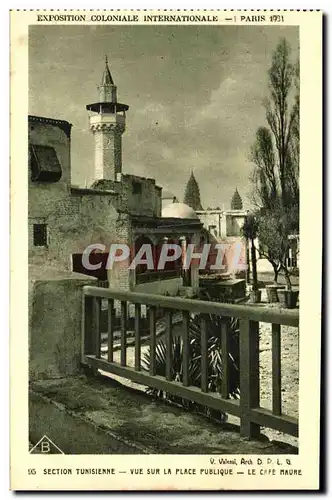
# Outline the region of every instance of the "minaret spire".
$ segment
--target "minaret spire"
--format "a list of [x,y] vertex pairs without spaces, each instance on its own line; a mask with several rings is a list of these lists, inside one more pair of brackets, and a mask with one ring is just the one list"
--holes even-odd
[[93,103],[86,106],[87,109],[98,113],[105,113],[124,112],[128,110],[129,106],[125,104],[118,103],[117,98],[117,87],[115,84],[110,71],[108,60],[108,56],[105,54],[105,65],[100,84],[97,88],[99,92],[99,98],[98,102]]
[[103,73],[100,87],[104,87],[113,86],[116,88],[108,65],[108,58],[106,54],[105,56],[105,68]]
[[103,179],[110,180],[116,180],[118,175],[122,170],[122,144],[121,137],[125,130],[126,119],[125,114],[129,107],[128,105],[117,102],[117,88],[114,82],[109,68],[107,55],[105,55],[105,66],[100,85],[98,86],[99,96],[99,101],[86,105],[86,109],[97,114],[90,116],[90,127],[95,139],[95,153],[94,180],[99,180]]
[[101,82],[98,88],[99,92],[99,98],[100,102],[108,102],[117,103],[117,88],[115,85],[109,68],[107,55],[105,55],[105,67],[102,75]]

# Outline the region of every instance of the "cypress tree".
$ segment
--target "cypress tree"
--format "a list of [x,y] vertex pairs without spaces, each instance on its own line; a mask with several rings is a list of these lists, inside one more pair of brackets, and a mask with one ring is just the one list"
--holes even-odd
[[191,172],[191,175],[186,187],[185,191],[184,202],[186,204],[195,210],[203,210],[203,208],[201,204],[200,195],[200,191],[199,186],[194,176],[193,172]]
[[241,210],[243,207],[243,205],[241,197],[237,189],[238,188],[236,188],[231,201],[231,209],[234,210]]

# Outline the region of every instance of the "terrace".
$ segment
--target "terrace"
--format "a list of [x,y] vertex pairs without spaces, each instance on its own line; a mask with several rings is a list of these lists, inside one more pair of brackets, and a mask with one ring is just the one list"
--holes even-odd
[[[88,285],[81,279],[77,313],[81,318],[82,333],[64,347],[57,347],[57,360],[66,355],[67,359],[80,357],[80,366],[68,376],[55,379],[44,373],[30,382],[30,440],[36,443],[44,426],[52,420],[52,435],[58,446],[63,446],[67,453],[287,453],[296,453],[298,430],[297,411],[285,396],[285,387],[289,382],[288,366],[282,363],[282,351],[291,336],[297,342],[299,311],[249,305],[238,305],[131,292],[124,292]],[[220,326],[220,336],[222,371],[211,388],[210,358],[211,318]],[[239,369],[240,393],[235,398],[231,390],[233,374],[229,352],[233,334],[230,327],[230,319],[237,319],[239,326]],[[189,325],[193,317],[199,326],[199,377],[193,378],[193,335]],[[162,339],[166,346],[165,372],[161,374],[158,364],[158,343]],[[181,342],[183,358],[180,370],[174,367],[174,343],[176,339]],[[155,395],[159,392],[168,395],[163,401],[146,393],[147,388]],[[69,373],[71,368],[62,361],[60,367],[63,373]],[[148,368],[143,361],[145,353],[149,353],[150,362]],[[42,354],[44,360],[47,339],[43,339]],[[88,435],[92,435],[90,445],[86,441]],[[265,361],[270,356],[270,369]],[[215,418],[224,414],[227,419]],[[52,315],[56,312],[52,302]]]
[[[83,328],[82,363],[99,370],[123,377],[138,383],[179,396],[185,399],[240,417],[241,435],[250,438],[260,435],[260,426],[269,427],[294,436],[298,435],[298,421],[282,412],[281,387],[281,325],[298,327],[299,318],[298,311],[286,311],[269,310],[253,307],[217,303],[185,299],[116,291],[87,286],[83,288],[85,310]],[[259,322],[272,323],[272,411],[260,406],[259,375]],[[209,333],[206,319],[209,314],[220,318],[220,332],[223,349],[221,353],[224,370],[221,380],[220,394],[209,392],[208,381],[208,347]],[[229,399],[230,376],[229,371],[229,323],[225,319],[234,317],[240,319],[240,399]],[[190,355],[189,314],[200,315],[201,333],[201,373],[200,388],[191,384],[189,367],[191,360]],[[183,372],[182,384],[175,380],[172,370],[173,343],[172,336],[172,315],[179,310],[182,314]],[[156,373],[156,313],[158,307],[165,311],[166,325],[166,375],[162,377]],[[141,305],[148,307],[149,325],[150,368],[148,374],[141,369]],[[129,303],[135,304],[135,367],[127,366],[127,308]],[[119,362],[114,359],[114,328],[112,323],[115,299],[121,303],[121,345]],[[107,299],[108,305],[107,360],[101,355],[101,332],[100,323],[102,298]]]

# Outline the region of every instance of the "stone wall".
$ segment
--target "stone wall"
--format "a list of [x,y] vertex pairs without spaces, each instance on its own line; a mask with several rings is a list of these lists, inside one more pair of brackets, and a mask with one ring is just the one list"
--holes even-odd
[[[47,242],[47,246],[43,247],[34,247],[33,240],[33,228],[34,224],[49,224],[50,219],[58,217],[57,213],[60,206],[68,205],[68,201],[70,194],[71,173],[70,170],[70,135],[60,126],[54,121],[46,122],[35,119],[29,119],[29,144],[38,145],[49,146],[53,147],[55,151],[62,169],[62,175],[60,180],[54,183],[44,182],[46,183],[31,181],[31,159],[29,153],[28,183],[29,195],[28,205],[29,217],[29,258],[39,263],[47,259],[52,260],[57,257],[54,253],[50,257],[51,244],[54,240],[50,232],[48,230]],[[73,211],[76,207],[71,207]]]
[[210,233],[214,238],[218,238],[226,236],[226,219],[225,212],[221,211],[199,211],[197,214],[201,222],[206,230],[210,232]]
[[49,378],[59,378],[80,373],[81,339],[82,303],[82,286],[94,283],[96,279],[78,274],[33,266],[29,266],[29,368],[30,380],[35,380]]
[[[121,243],[132,244],[132,225],[130,215],[157,216],[161,214],[161,189],[156,186],[154,180],[124,174],[116,181],[107,181],[106,185],[94,190],[71,190],[70,151],[70,134],[63,126],[63,122],[38,117],[29,121],[29,142],[36,145],[52,146],[55,150],[62,169],[62,178],[57,182],[32,182],[29,169],[29,263],[38,265],[58,267],[67,271],[72,271],[72,254],[81,254],[88,245],[96,243],[104,244],[107,252],[111,243]],[[112,277],[114,285],[129,290],[134,278],[123,265],[118,274]],[[35,224],[47,224],[47,244],[43,246],[34,246],[33,230]]]
[[197,214],[205,229],[210,232],[213,238],[217,239],[227,237],[234,237],[241,236],[241,229],[248,211],[244,210],[239,211],[233,210],[229,210],[225,211],[221,210],[207,210],[203,211],[197,211]]
[[155,183],[154,179],[140,177],[138,176],[123,174],[121,177],[121,182],[119,186],[121,199],[121,204],[119,204],[119,208],[132,214],[153,217],[161,217],[161,189]]
[[[114,263],[113,269],[108,269],[108,280],[111,287],[115,288],[119,288],[123,290],[131,290],[133,286],[135,278],[134,275],[134,270],[130,270],[129,267],[132,257],[130,255],[128,259]],[[115,231],[116,237],[115,243],[127,244],[131,249],[133,245],[133,232],[130,215],[124,213],[120,213],[117,218]]]
[[[61,200],[52,200],[52,191],[51,189],[49,203],[39,206],[37,210],[31,211],[29,217],[29,262],[47,266],[54,264],[65,270],[72,270],[72,253],[82,253],[87,246],[96,243],[104,244],[108,248],[111,243],[116,243],[121,240],[121,236],[117,236],[117,231],[119,215],[113,205],[112,196],[91,194],[77,195],[69,195]],[[47,223],[48,237],[48,243],[46,247],[33,247],[33,223]]]
[[[71,138],[70,133],[70,124],[64,121],[40,118],[36,117],[29,117],[28,128],[29,144],[48,146],[50,146],[54,148],[62,169],[62,175],[60,180],[52,185],[52,190],[61,192],[65,188],[69,188],[71,182],[70,151]],[[29,170],[29,190],[37,189],[39,194],[41,193],[40,187],[40,183],[32,182],[30,178],[30,168]],[[47,192],[49,184],[44,185]]]
[[[53,146],[57,155],[62,169],[62,178],[56,183],[32,181],[29,168],[29,262],[44,267],[54,266],[68,271],[72,271],[72,253],[82,253],[87,246],[93,243],[101,243],[108,247],[112,243],[116,242],[116,234],[119,215],[117,211],[118,195],[108,193],[100,194],[84,192],[73,194],[71,190],[70,159],[70,135],[55,121],[46,122],[29,120],[29,140],[31,144]],[[47,224],[47,246],[34,246],[33,235],[34,224]]]

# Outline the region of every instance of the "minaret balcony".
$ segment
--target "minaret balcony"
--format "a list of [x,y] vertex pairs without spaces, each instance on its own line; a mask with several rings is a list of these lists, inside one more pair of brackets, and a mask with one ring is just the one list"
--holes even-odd
[[99,102],[97,103],[89,104],[85,107],[88,111],[92,111],[99,114],[107,114],[105,113],[113,114],[117,114],[121,113],[123,114],[129,109],[128,105],[116,102]]

